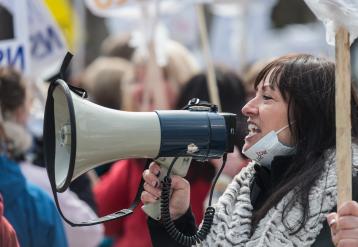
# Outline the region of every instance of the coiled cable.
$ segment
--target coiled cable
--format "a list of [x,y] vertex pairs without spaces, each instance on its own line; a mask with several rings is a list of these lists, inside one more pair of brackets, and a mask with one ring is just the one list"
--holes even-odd
[[215,209],[211,206],[213,191],[216,183],[220,175],[226,164],[227,154],[225,153],[223,157],[223,162],[221,167],[219,171],[216,175],[213,183],[211,189],[209,200],[209,204],[205,212],[203,222],[201,227],[194,235],[188,236],[179,231],[176,227],[170,216],[169,206],[171,186],[171,181],[170,174],[173,167],[177,159],[177,157],[173,159],[173,160],[168,170],[167,174],[164,178],[162,185],[161,206],[161,216],[162,222],[166,230],[171,237],[176,241],[182,245],[187,246],[191,246],[204,240],[210,231],[215,213]]

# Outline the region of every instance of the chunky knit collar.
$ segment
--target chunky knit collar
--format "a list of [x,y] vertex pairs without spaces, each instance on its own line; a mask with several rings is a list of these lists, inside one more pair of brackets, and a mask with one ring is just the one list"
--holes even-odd
[[[275,207],[269,210],[267,214],[259,223],[253,235],[251,235],[251,220],[253,208],[250,198],[251,188],[255,175],[256,171],[254,167],[256,163],[251,163],[236,176],[216,205],[216,213],[211,231],[201,246],[239,246],[252,247],[275,246],[309,246],[314,243],[323,226],[327,213],[331,212],[336,205],[337,192],[336,191],[336,173],[335,152],[331,150],[325,153],[325,161],[324,170],[321,176],[317,181],[316,185],[312,187],[309,196],[310,204],[308,220],[304,228],[294,235],[290,235],[282,223],[282,211],[287,202],[293,198],[295,192],[291,191]],[[293,226],[298,222],[301,217],[301,211],[302,205],[296,203],[287,216],[286,221],[289,226]],[[352,148],[353,158],[353,164],[358,164],[358,147],[354,144]],[[357,173],[358,167],[354,165],[354,172]]]

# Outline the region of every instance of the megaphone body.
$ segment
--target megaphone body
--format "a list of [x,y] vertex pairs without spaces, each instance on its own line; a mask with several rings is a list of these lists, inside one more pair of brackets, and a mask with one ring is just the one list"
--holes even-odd
[[[46,107],[44,129],[44,137],[45,153],[48,169],[53,169],[56,191],[61,192],[65,191],[73,180],[87,171],[105,163],[122,159],[135,158],[148,158],[157,159],[162,165],[168,165],[173,157],[181,157],[176,162],[181,164],[182,169],[172,169],[174,173],[185,176],[192,158],[200,160],[206,160],[212,158],[220,158],[224,153],[233,151],[233,141],[236,126],[234,114],[220,114],[212,111],[196,109],[192,110],[175,110],[148,112],[132,112],[120,111],[102,107],[83,98],[70,90],[67,84],[63,80],[58,80],[51,85],[48,96],[53,103]],[[152,218],[158,218],[158,213],[153,213]]]

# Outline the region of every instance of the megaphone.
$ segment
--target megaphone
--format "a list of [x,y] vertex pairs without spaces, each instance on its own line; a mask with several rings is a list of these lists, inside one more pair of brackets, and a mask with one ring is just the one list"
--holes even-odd
[[[203,160],[210,158],[219,158],[226,152],[232,152],[235,132],[234,114],[223,115],[215,112],[198,110],[169,110],[150,112],[129,112],[110,109],[95,104],[83,98],[70,90],[66,82],[58,78],[49,90],[48,96],[53,99],[53,109],[46,109],[44,128],[44,135],[45,157],[53,157],[53,166],[49,168],[53,170],[57,193],[65,191],[73,180],[89,170],[105,163],[122,159],[137,158],[182,157],[192,157]],[[51,162],[51,158],[46,161]]]
[[[121,159],[138,158],[149,158],[154,159],[163,166],[162,170],[185,177],[192,159],[203,160],[222,157],[226,153],[233,151],[236,128],[236,115],[229,113],[217,113],[217,107],[209,104],[199,104],[198,99],[192,100],[186,110],[172,110],[148,112],[131,112],[115,110],[103,107],[93,103],[84,98],[79,89],[69,85],[64,81],[59,79],[50,84],[45,110],[44,133],[44,147],[47,170],[56,203],[60,213],[66,222],[73,226],[91,225],[129,215],[138,204],[133,202],[130,209],[124,209],[100,218],[80,223],[73,223],[64,216],[60,208],[56,193],[65,191],[73,180],[88,171],[100,165]],[[141,208],[154,219],[159,220],[161,216],[161,205],[159,201]],[[164,171],[159,179],[164,180]]]

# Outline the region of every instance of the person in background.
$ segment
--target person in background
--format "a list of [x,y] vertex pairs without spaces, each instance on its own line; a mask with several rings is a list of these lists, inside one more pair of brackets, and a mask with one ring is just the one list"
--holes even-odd
[[133,80],[133,67],[130,62],[120,58],[114,57],[99,57],[92,62],[87,68],[84,72],[81,81],[82,81],[80,86],[88,92],[90,100],[95,103],[108,108],[116,110],[120,110],[123,103],[123,93],[126,89],[125,88],[129,81]]
[[[199,72],[198,64],[191,53],[183,46],[179,43],[172,40],[168,40],[162,49],[162,57],[157,56],[155,59],[147,53],[143,53],[142,49],[137,49],[134,53],[132,60],[134,67],[134,79],[129,84],[123,97],[123,109],[130,111],[147,111],[173,109],[175,106],[178,95],[185,84],[191,77]],[[164,103],[160,106],[156,105],[158,98],[162,98]],[[151,84],[155,78],[157,84],[153,88]],[[158,95],[155,92],[161,89],[163,94]],[[153,67],[153,63],[158,63],[157,67]]]
[[0,195],[0,246],[3,247],[19,247],[19,245],[15,231],[11,225],[3,215],[4,211],[3,200],[1,194]]
[[[358,204],[352,200],[339,208],[337,213],[329,214],[336,211],[337,197],[337,185],[335,151],[336,136],[335,119],[335,64],[326,59],[304,54],[293,54],[280,57],[270,62],[259,74],[255,83],[256,95],[242,109],[243,114],[248,117],[248,134],[245,138],[243,153],[252,160],[233,180],[215,206],[215,212],[210,231],[201,244],[203,246],[326,246],[357,246],[358,238]],[[192,235],[197,231],[190,208],[189,193],[189,185],[183,177],[172,177],[172,192],[170,200],[170,214],[178,229]],[[358,135],[358,104],[351,100],[353,187],[353,200],[358,201],[358,162],[358,144],[356,139]],[[155,162],[142,175],[148,185],[142,195],[143,204],[154,202],[161,193],[160,188],[150,185],[158,183],[157,175],[161,170]],[[149,219],[149,225],[154,246],[182,246],[169,236],[161,222]]]
[[133,55],[135,51],[135,48],[130,45],[131,34],[129,33],[121,33],[123,34],[109,36],[103,41],[101,45],[100,52],[101,56],[108,57],[114,57],[123,59],[129,61],[131,61]]
[[[9,68],[0,68],[0,124],[3,130],[0,134],[1,151],[0,154],[0,192],[3,196],[5,209],[4,214],[16,231],[20,246],[33,247],[67,247],[67,240],[61,220],[54,203],[50,197],[38,187],[26,180],[21,172],[19,164],[15,160],[15,158],[21,156],[22,152],[31,146],[31,138],[12,138],[21,135],[26,132],[20,127],[26,123],[26,114],[28,105],[25,88],[26,86],[20,74]],[[22,87],[22,91],[17,89]]]
[[[232,178],[236,174],[245,166],[247,165],[248,161],[241,153],[243,142],[243,138],[247,129],[247,125],[241,112],[241,109],[245,103],[246,96],[242,80],[234,73],[228,70],[216,68],[216,77],[217,87],[221,104],[221,108],[223,112],[228,112],[237,114],[237,135],[235,141],[235,152],[228,155],[227,161],[224,169],[216,185],[214,194],[216,199],[223,193],[228,183]],[[222,163],[222,159],[214,159],[204,162],[194,161],[193,159],[186,177],[191,186],[190,197],[192,211],[195,216],[196,224],[199,224],[202,220],[204,212],[204,202],[208,195],[214,175],[220,168]],[[205,101],[210,102],[208,87],[205,73],[199,73],[190,79],[183,88],[177,100],[177,109],[183,108],[191,99],[196,98]]]
[[[33,95],[32,87],[23,85],[20,83],[14,83],[11,89],[11,94],[25,95],[25,104],[27,104],[24,111],[17,112],[17,118],[11,117],[16,113],[8,111],[4,124],[7,130],[7,138],[18,142],[29,143],[19,148],[21,145],[14,145],[16,146],[14,159],[20,164],[21,171],[27,180],[38,186],[53,198],[53,194],[48,176],[45,168],[32,164],[27,155],[28,148],[31,144],[32,137],[29,131],[27,131],[27,124],[30,106],[33,101]],[[58,194],[60,206],[65,216],[69,218],[71,221],[80,222],[87,220],[92,219],[97,217],[95,213],[87,203],[79,198],[75,193],[70,190]],[[63,221],[68,243],[70,247],[80,247],[84,246],[91,247],[96,247],[102,240],[104,233],[104,228],[102,224],[88,227],[72,227],[64,221]],[[7,104],[16,104],[11,100],[18,100],[16,97],[7,99]],[[4,76],[3,81],[4,85],[10,81]],[[16,126],[16,130],[15,128],[10,126]]]
[[[146,161],[145,159],[131,159],[129,160],[121,160],[115,163],[107,173],[102,176],[94,188],[94,192],[99,212],[101,216],[117,211],[124,208],[128,208],[135,197]],[[166,94],[160,96],[169,99],[169,104],[167,109],[173,109],[179,93],[183,86],[197,71],[197,65],[191,54],[182,46],[174,41],[170,41],[164,49],[166,56],[166,64],[159,68],[163,75],[163,86]],[[150,247],[151,243],[149,233],[147,227],[144,227],[146,223],[146,216],[139,205],[135,210],[133,214],[120,220],[105,222],[105,228],[106,234],[114,237],[114,247],[126,246],[137,247]],[[129,81],[121,83],[121,105],[120,109],[126,111],[141,111],[143,104],[147,70],[145,65],[146,57],[136,51],[134,55],[134,78]],[[150,105],[147,111],[151,111],[156,109],[154,102],[154,95],[150,94]]]
[[[83,227],[73,227],[71,226],[63,220],[64,227],[69,247],[80,247],[84,246],[89,247],[97,247],[102,242],[104,235],[104,228],[103,224]],[[69,189],[61,193],[58,193],[58,198],[61,209],[64,215],[70,220],[77,223],[98,217],[92,209],[87,203],[79,198],[75,193]],[[46,169],[32,164],[28,161],[20,161],[20,168],[27,180],[38,186],[51,196],[53,198],[51,187],[46,170]]]

